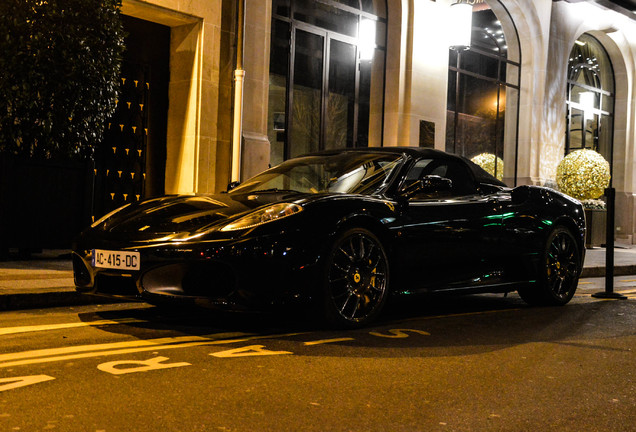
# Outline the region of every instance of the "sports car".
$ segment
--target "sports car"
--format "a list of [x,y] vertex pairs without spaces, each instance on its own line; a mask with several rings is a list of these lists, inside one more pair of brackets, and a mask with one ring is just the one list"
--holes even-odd
[[581,203],[565,195],[545,187],[529,186],[510,188],[467,159],[432,149],[393,147],[325,151],[290,159],[222,193],[165,196],[121,207],[95,222],[76,239],[73,248],[74,279],[79,292],[136,299],[154,303],[185,301],[217,308],[236,310],[263,310],[279,307],[308,307],[329,324],[347,328],[366,325],[378,317],[389,296],[436,292],[479,293],[517,291],[522,299],[533,305],[565,305],[574,295],[584,259],[585,218]]

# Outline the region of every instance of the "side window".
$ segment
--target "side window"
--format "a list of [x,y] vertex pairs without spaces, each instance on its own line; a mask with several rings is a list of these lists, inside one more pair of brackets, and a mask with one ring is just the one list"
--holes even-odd
[[447,169],[445,177],[449,178],[453,183],[452,192],[453,190],[453,196],[459,196],[472,195],[478,192],[474,178],[471,172],[462,163],[455,161],[447,161]]
[[421,159],[415,163],[413,167],[409,171],[405,179],[405,182],[407,185],[412,183],[414,181],[418,180],[424,176],[423,172],[426,167],[432,162],[432,159]]
[[457,161],[447,160],[421,159],[415,163],[408,172],[404,182],[403,189],[426,176],[431,175],[447,178],[452,181],[452,187],[450,191],[447,190],[434,193],[427,193],[416,196],[415,199],[436,199],[471,195],[477,193],[477,189],[472,175],[467,168]]

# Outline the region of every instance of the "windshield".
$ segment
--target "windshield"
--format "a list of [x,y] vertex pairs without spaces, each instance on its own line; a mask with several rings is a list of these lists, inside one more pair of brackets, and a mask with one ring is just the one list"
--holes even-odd
[[386,185],[394,169],[402,161],[402,155],[396,154],[346,152],[331,155],[309,156],[291,159],[252,178],[229,193],[249,193],[261,191],[291,191],[305,193],[348,193],[372,195]]

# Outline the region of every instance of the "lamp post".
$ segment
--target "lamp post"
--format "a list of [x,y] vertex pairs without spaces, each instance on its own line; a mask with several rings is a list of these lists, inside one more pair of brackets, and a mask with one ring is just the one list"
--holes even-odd
[[614,239],[615,217],[615,189],[613,188],[610,179],[610,184],[608,188],[605,189],[605,195],[607,199],[606,238],[606,254],[605,265],[606,269],[605,274],[605,291],[592,294],[592,297],[604,299],[627,299],[627,297],[619,293],[614,292]]
[[[613,139],[610,142],[609,156],[610,176],[609,184],[605,191],[607,202],[606,233],[605,286],[605,291],[592,294],[592,297],[606,299],[628,299],[624,295],[614,292],[614,248],[615,212],[615,189],[612,184],[613,180]],[[584,98],[582,93],[581,98]]]

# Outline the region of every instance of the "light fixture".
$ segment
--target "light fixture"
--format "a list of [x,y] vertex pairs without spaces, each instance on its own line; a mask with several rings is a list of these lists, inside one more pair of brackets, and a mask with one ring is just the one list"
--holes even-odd
[[460,50],[464,50],[470,48],[472,29],[472,4],[462,2],[462,0],[459,0],[458,2],[451,5],[449,15],[449,28],[450,32],[449,39],[449,45],[451,49]]
[[365,61],[369,61],[373,59],[375,51],[376,29],[376,22],[372,20],[363,18],[360,23],[359,40],[360,60]]
[[593,119],[594,115],[595,103],[595,93],[590,91],[586,91],[579,94],[579,102],[584,112],[584,119],[589,120]]

